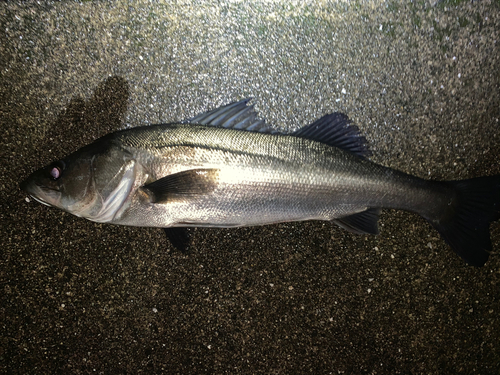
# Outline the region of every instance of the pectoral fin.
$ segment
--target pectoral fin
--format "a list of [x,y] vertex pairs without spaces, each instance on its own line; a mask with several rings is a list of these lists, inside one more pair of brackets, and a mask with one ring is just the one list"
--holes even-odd
[[219,169],[192,169],[169,175],[151,183],[143,186],[142,188],[150,197],[151,203],[166,203],[174,201],[185,200],[200,196],[205,195],[213,191],[218,186],[218,181]]

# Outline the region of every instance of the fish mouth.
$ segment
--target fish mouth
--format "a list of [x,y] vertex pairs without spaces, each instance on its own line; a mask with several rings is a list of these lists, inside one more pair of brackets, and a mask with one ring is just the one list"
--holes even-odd
[[[47,187],[32,180],[29,178],[20,183],[20,188],[24,191],[28,193],[29,197],[33,198],[36,201],[40,203],[50,207],[54,206],[57,200],[50,196],[56,193],[59,193],[59,190]],[[47,198],[53,198],[49,200]],[[51,200],[54,203],[50,203]]]

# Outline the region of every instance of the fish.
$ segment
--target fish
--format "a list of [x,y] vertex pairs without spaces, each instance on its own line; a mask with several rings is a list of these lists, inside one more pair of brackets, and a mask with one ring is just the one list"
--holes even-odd
[[361,234],[379,234],[378,221],[382,209],[397,209],[413,212],[425,218],[463,260],[473,266],[484,266],[492,250],[489,226],[500,218],[500,174],[463,180],[449,181],[427,180],[372,162],[367,140],[347,115],[337,112],[327,114],[310,124],[292,132],[281,132],[258,117],[253,105],[248,105],[249,99],[243,99],[183,121],[124,129],[105,135],[71,154],[34,172],[21,183],[20,187],[38,202],[95,222],[130,226],[164,228],[174,245],[185,248],[190,240],[184,231],[190,227],[217,227],[222,228],[263,225],[284,222],[314,220],[330,221],[351,232]]

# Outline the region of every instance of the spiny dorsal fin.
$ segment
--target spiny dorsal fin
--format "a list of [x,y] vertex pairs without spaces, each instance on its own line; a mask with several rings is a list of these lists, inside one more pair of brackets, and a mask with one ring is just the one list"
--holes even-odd
[[167,203],[172,201],[187,200],[197,196],[205,195],[213,191],[218,186],[218,179],[219,169],[191,169],[166,176],[142,187],[142,188],[150,197],[151,203]]
[[222,127],[226,128],[243,130],[266,133],[276,133],[276,131],[267,126],[264,121],[258,118],[253,105],[248,106],[247,104],[252,98],[248,98],[240,101],[232,103],[228,105],[220,107],[208,112],[203,113],[185,121],[186,122],[196,124]]
[[358,156],[367,157],[372,155],[368,148],[366,138],[359,133],[359,128],[351,122],[351,121],[344,113],[336,112],[322,117],[313,123],[298,130],[291,134],[295,136],[305,138],[319,142],[348,151]]

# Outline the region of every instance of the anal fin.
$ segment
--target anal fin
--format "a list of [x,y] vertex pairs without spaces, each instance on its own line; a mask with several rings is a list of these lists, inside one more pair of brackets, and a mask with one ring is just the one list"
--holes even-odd
[[380,208],[370,208],[362,212],[351,215],[339,219],[331,220],[336,224],[352,233],[359,234],[379,234],[378,221],[380,213]]

